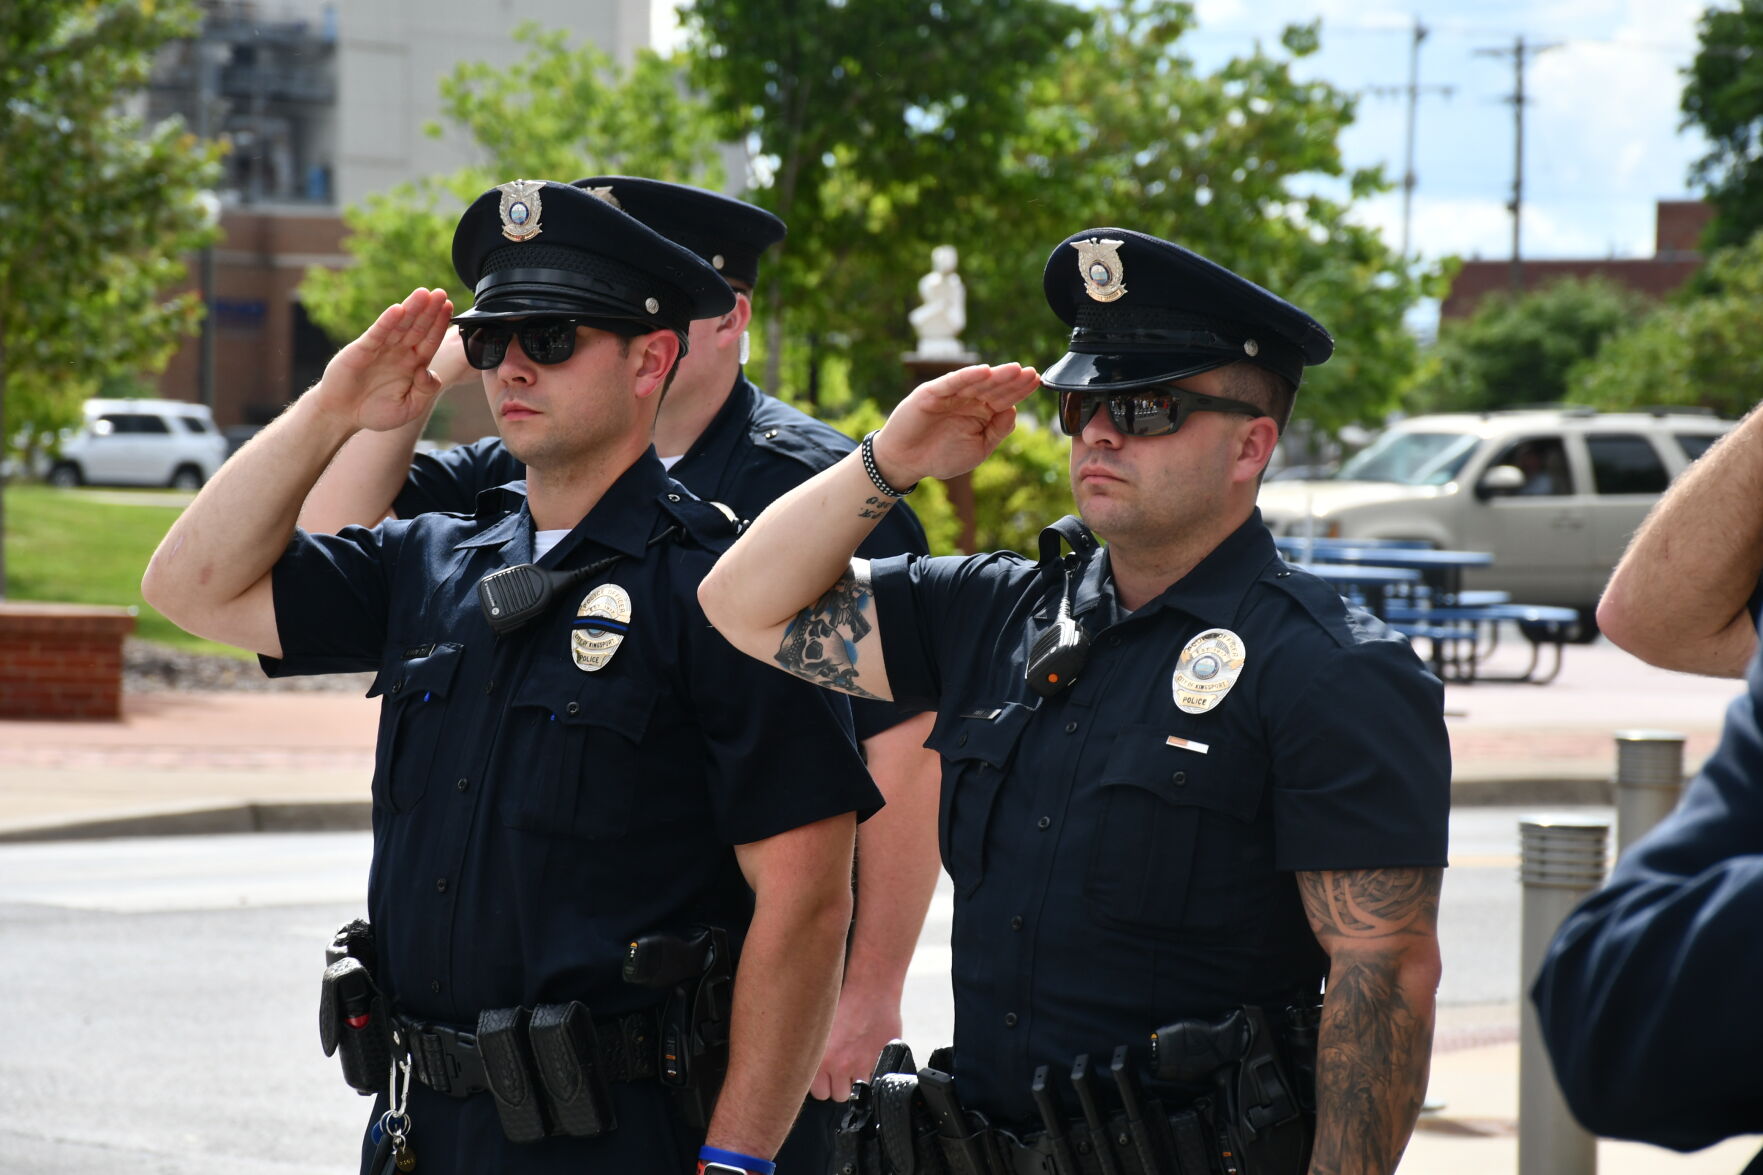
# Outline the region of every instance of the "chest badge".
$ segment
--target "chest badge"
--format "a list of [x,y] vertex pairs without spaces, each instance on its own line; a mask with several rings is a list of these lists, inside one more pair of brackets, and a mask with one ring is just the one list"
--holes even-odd
[[585,672],[594,672],[604,667],[617,651],[628,632],[632,609],[631,598],[621,586],[609,583],[595,586],[579,605],[570,636],[570,652],[577,667]]
[[1240,637],[1229,629],[1215,628],[1197,634],[1182,650],[1172,678],[1172,694],[1177,707],[1187,714],[1202,714],[1217,706],[1231,690],[1240,675],[1246,659],[1245,647]]

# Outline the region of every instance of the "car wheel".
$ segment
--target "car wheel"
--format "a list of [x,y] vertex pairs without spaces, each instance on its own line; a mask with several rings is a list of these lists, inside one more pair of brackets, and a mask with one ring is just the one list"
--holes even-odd
[[192,465],[182,465],[173,473],[170,483],[171,487],[178,490],[193,491],[200,489],[203,484],[204,479],[200,469]]
[[50,470],[46,479],[50,485],[62,488],[71,488],[83,485],[84,479],[78,466],[70,462],[58,462]]

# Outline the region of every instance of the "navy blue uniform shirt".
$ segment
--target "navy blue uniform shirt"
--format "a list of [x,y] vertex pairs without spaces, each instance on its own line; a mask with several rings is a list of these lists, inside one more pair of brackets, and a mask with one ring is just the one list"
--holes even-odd
[[[727,504],[741,519],[752,520],[773,501],[854,450],[854,442],[836,430],[761,390],[740,374],[726,402],[691,448],[668,472],[702,498]],[[524,467],[508,452],[499,437],[484,437],[477,442],[432,454],[418,454],[405,485],[392,505],[398,518],[410,518],[427,511],[470,513],[480,491],[525,477]],[[927,538],[915,515],[901,502],[881,522],[858,553],[864,557],[928,552]],[[852,709],[859,739],[867,738],[911,717],[919,710],[853,698]]]
[[[1746,692],[1729,706],[1718,746],[1671,814],[1628,850],[1604,885],[1566,919],[1550,947],[1531,992],[1559,1084],[1576,1118],[1597,1134],[1692,1151],[1733,1135],[1763,1131],[1763,1021],[1754,1008],[1763,985],[1763,657],[1761,650],[1747,667]],[[1762,587],[1750,604],[1756,622]],[[1763,1171],[1762,1155],[1746,1171]]]
[[[1315,998],[1328,963],[1302,912],[1294,871],[1444,865],[1449,794],[1449,757],[1440,685],[1401,638],[1314,578],[1281,562],[1257,512],[1177,584],[1129,616],[1120,609],[1104,549],[1081,558],[1072,613],[1094,638],[1087,665],[1066,692],[1041,700],[1025,684],[1027,649],[1056,613],[1060,592],[1040,566],[1012,553],[936,559],[891,558],[871,563],[877,621],[894,696],[939,711],[931,743],[945,758],[940,820],[942,856],[956,890],[953,941],[957,1084],[963,1103],[1008,1124],[1032,1121],[1030,1081],[1040,1063],[1066,1073],[1080,1052],[1104,1058],[1172,1020],[1249,1003],[1276,1005]],[[1232,690],[1209,712],[1189,715],[1176,707],[1172,678],[1183,645],[1214,626],[1239,635],[1246,662]]]
[[[668,478],[651,450],[625,473],[540,565],[568,569],[617,553],[624,558],[570,592],[525,629],[497,639],[480,613],[475,586],[486,573],[531,560],[534,525],[523,497],[510,491],[485,496],[482,518],[432,513],[332,536],[297,534],[274,571],[274,599],[283,659],[265,662],[272,675],[376,669],[372,693],[383,698],[372,798],[374,849],[367,901],[381,959],[378,980],[407,1014],[469,1027],[482,1009],[581,1000],[599,1017],[654,1003],[654,993],[621,982],[621,950],[637,934],[708,922],[742,938],[754,904],[732,848],[845,812],[871,813],[880,803],[851,736],[848,713],[830,694],[739,654],[710,627],[696,600],[697,585],[727,541],[727,521]],[[620,1128],[598,1139],[554,1139],[518,1147],[503,1140],[488,1094],[453,1102],[413,1083],[414,1146],[425,1170],[562,1172],[684,1169],[693,1157],[658,1084],[613,1086]],[[603,669],[585,673],[571,657],[572,622],[583,598],[602,582],[623,586],[632,603],[628,635]],[[691,533],[646,545],[671,525]]]

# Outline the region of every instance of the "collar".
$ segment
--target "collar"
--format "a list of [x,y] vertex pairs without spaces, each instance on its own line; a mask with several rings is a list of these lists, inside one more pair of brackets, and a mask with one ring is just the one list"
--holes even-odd
[[757,388],[738,371],[734,384],[722,407],[670,472],[676,479],[702,488],[706,496],[714,496],[722,485],[726,470],[740,441],[747,435],[747,423],[759,396]]
[[[589,541],[627,556],[640,556],[655,528],[658,511],[654,501],[670,487],[668,475],[651,447],[616,479],[593,507],[546,556],[546,565],[557,566],[578,546]],[[512,493],[518,484],[522,499],[519,510],[456,545],[456,549],[501,547],[505,561],[530,562],[533,530],[529,502],[524,493],[524,483],[511,483],[500,490]]]
[[1187,574],[1150,603],[1148,607],[1178,609],[1211,626],[1228,626],[1236,621],[1245,594],[1278,555],[1257,507],[1246,520]]

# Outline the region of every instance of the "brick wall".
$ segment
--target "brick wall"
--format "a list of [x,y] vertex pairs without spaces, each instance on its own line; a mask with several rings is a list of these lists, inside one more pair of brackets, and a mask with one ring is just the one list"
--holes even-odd
[[110,720],[120,718],[122,674],[122,642],[135,626],[134,614],[127,608],[57,604],[0,602],[0,718]]

